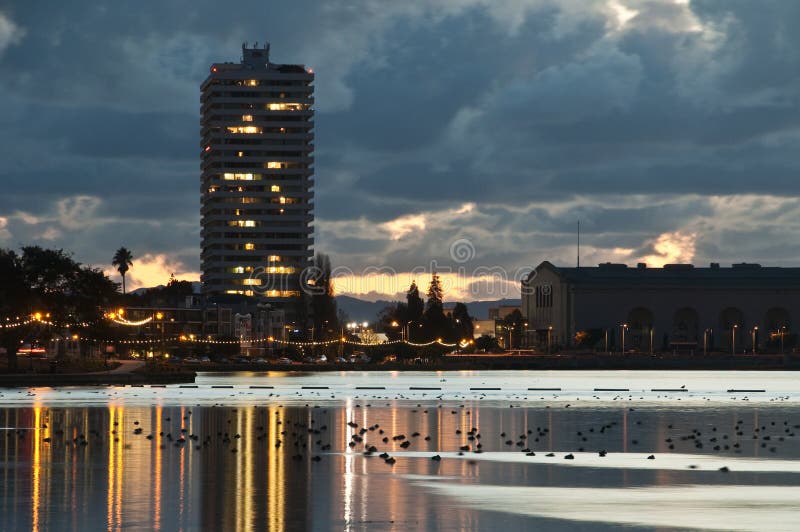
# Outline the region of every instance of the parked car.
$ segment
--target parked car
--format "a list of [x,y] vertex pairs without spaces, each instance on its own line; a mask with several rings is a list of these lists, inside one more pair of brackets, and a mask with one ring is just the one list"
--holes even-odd
[[286,364],[286,365],[294,363],[289,359],[285,357],[280,357],[276,362],[279,364]]

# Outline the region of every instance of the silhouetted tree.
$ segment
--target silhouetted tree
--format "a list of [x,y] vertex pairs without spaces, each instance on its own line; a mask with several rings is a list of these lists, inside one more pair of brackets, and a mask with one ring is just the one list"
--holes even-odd
[[524,334],[525,334],[525,321],[519,309],[516,309],[508,315],[502,320],[505,327],[503,329],[507,335],[508,340],[509,338],[508,348],[512,348],[519,347]]
[[425,306],[415,281],[413,281],[407,293],[406,300],[407,298],[407,314],[405,323],[414,322],[419,322],[422,318]]
[[428,311],[433,307],[437,307],[441,310],[443,307],[443,291],[440,279],[437,273],[433,271],[427,294],[427,298],[425,310]]
[[423,328],[427,340],[430,341],[440,338],[444,340],[448,340],[452,339],[452,330],[450,326],[450,322],[445,315],[443,309],[443,292],[440,280],[437,274],[433,272],[427,295],[427,299],[423,319]]
[[459,302],[454,307],[451,316],[452,322],[451,326],[454,333],[453,341],[459,341],[463,339],[472,340],[474,333],[474,326],[472,317],[469,314],[467,306],[463,303]]
[[126,293],[126,274],[133,265],[132,261],[133,257],[130,251],[124,247],[120,247],[115,253],[112,260],[112,265],[116,267],[122,278],[122,284],[123,294]]
[[0,312],[4,317],[15,318],[19,316],[23,321],[35,313],[40,313],[43,319],[26,325],[2,330],[2,342],[7,351],[10,367],[15,369],[17,350],[21,342],[47,341],[57,329],[79,330],[82,336],[108,338],[109,328],[103,317],[105,311],[116,300],[118,286],[98,269],[82,266],[62,250],[43,249],[37,246],[22,247],[22,254],[18,255],[9,250],[0,250]]
[[487,352],[491,352],[498,349],[498,343],[495,337],[487,335],[483,335],[475,340],[475,348],[479,350]]
[[390,340],[396,340],[401,338],[403,329],[408,322],[408,309],[407,304],[400,302],[391,305],[387,305],[378,315],[378,330],[383,331]]
[[321,339],[333,334],[338,335],[339,328],[337,307],[334,295],[334,291],[331,280],[331,274],[332,270],[330,258],[327,254],[318,253],[315,258],[314,265],[317,274],[313,287],[310,287],[310,304],[312,312],[316,338]]

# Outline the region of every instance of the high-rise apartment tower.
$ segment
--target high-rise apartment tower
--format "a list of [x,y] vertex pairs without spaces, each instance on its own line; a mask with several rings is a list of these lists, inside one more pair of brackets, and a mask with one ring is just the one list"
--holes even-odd
[[314,73],[303,65],[270,63],[268,45],[251,47],[244,43],[240,63],[214,63],[201,87],[201,195],[202,251],[201,260],[203,292],[208,295],[233,294],[262,297],[276,303],[288,301],[300,294],[300,273],[310,263],[313,253],[313,142],[314,132],[313,89]]

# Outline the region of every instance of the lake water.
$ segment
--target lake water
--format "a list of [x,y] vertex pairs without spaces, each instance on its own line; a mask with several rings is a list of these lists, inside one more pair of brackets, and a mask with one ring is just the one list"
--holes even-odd
[[[797,530],[800,517],[800,383],[797,373],[773,372],[389,372],[200,374],[195,386],[0,389],[0,530],[288,530],[616,530],[622,525],[634,530]],[[378,455],[384,451],[395,460],[390,464]],[[365,457],[366,446],[376,446],[377,452]]]

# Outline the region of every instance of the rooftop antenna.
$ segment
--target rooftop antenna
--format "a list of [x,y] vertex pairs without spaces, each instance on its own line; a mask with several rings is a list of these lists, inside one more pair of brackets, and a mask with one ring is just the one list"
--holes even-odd
[[580,220],[578,220],[577,223],[577,267],[579,270],[580,266]]

